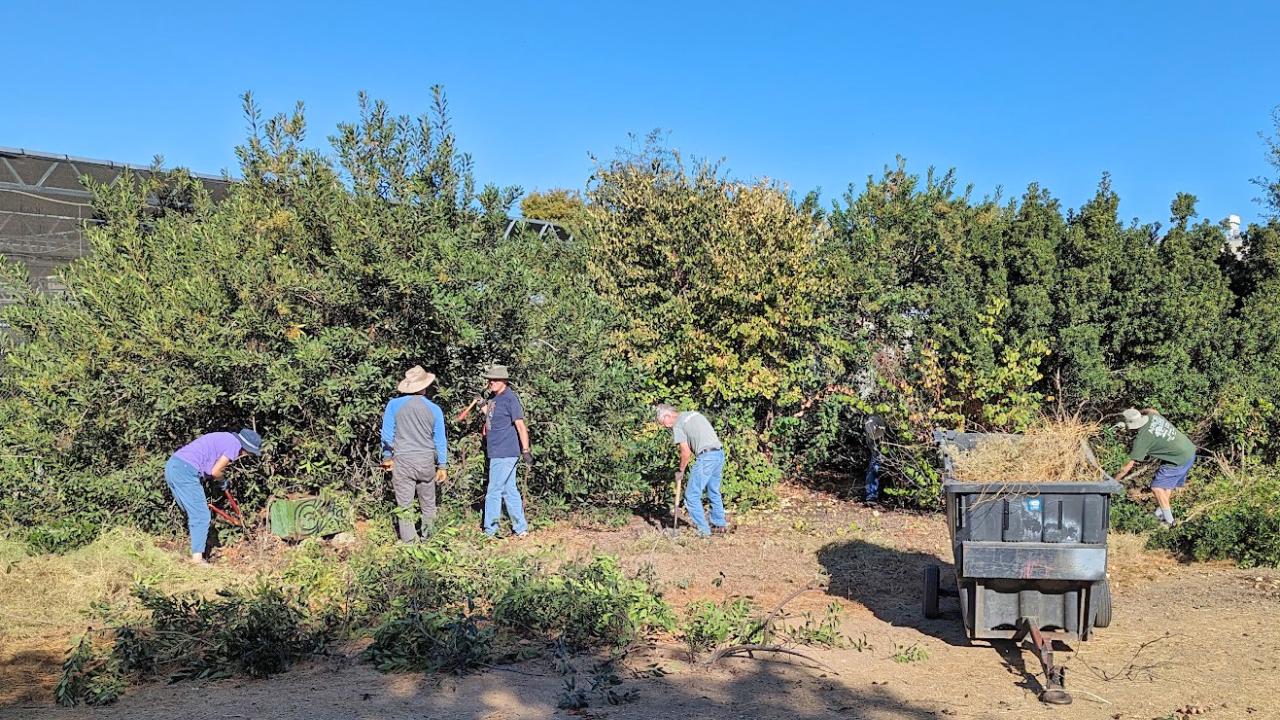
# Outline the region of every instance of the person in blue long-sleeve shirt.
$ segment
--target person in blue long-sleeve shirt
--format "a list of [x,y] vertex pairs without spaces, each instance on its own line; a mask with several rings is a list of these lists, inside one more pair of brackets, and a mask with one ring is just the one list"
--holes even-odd
[[[436,377],[418,365],[407,371],[397,388],[401,395],[391,400],[384,411],[381,434],[384,468],[391,470],[393,487],[397,505],[403,509],[411,509],[416,495],[421,507],[423,536],[430,534],[436,515],[436,483],[446,481],[447,447],[444,414],[440,407],[425,397],[426,391]],[[407,543],[415,542],[420,538],[412,517],[403,511],[397,521],[400,540]]]

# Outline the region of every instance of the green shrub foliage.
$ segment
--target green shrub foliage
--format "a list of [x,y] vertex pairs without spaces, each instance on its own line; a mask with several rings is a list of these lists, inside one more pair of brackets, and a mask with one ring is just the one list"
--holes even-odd
[[1232,559],[1243,567],[1280,566],[1280,475],[1274,467],[1247,464],[1239,469],[1224,468],[1214,473],[1201,472],[1189,492],[1178,497],[1174,510],[1180,521],[1173,528],[1160,530],[1149,538],[1152,545],[1169,548],[1195,560]]
[[[417,119],[391,116],[384,105],[361,98],[359,121],[338,127],[329,157],[303,146],[306,127],[301,110],[264,121],[248,97],[249,139],[238,149],[243,179],[217,204],[186,173],[161,173],[146,180],[128,176],[109,186],[91,184],[99,220],[87,230],[94,252],[65,270],[66,298],[27,297],[4,312],[18,340],[3,352],[0,405],[0,515],[25,526],[46,528],[37,543],[49,547],[82,540],[81,519],[90,525],[125,521],[151,527],[173,525],[176,513],[162,477],[164,458],[202,432],[254,425],[266,439],[263,459],[234,466],[243,501],[253,510],[271,493],[336,488],[381,499],[387,480],[375,470],[381,410],[405,368],[418,363],[439,375],[436,397],[452,418],[481,389],[480,370],[491,361],[510,365],[526,410],[538,466],[527,479],[532,502],[551,507],[633,502],[644,490],[631,455],[639,416],[630,395],[631,370],[608,349],[615,320],[585,279],[586,247],[556,238],[503,234],[517,188],[476,187],[468,157],[456,149],[441,94],[432,115]],[[450,428],[457,497],[470,502],[484,492],[479,423],[475,416]],[[185,199],[152,207],[147,197]]]
[[226,589],[212,599],[191,595],[170,595],[141,585],[133,591],[142,617],[112,621],[104,632],[83,637],[68,655],[54,697],[60,705],[100,705],[114,702],[124,691],[129,677],[166,676],[170,681],[226,678],[235,676],[266,677],[286,671],[296,660],[322,650],[327,634],[322,627],[308,625],[304,611],[291,594],[265,581],[248,590]]
[[237,149],[242,179],[217,203],[182,170],[91,186],[97,215],[88,231],[93,253],[64,270],[65,297],[33,297],[15,266],[4,266],[5,285],[19,300],[2,311],[9,328],[0,373],[0,519],[27,527],[32,545],[53,550],[84,542],[106,523],[174,526],[177,514],[160,477],[167,454],[202,432],[252,424],[268,438],[264,457],[233,470],[251,511],[271,493],[329,488],[352,494],[363,512],[385,503],[386,479],[375,468],[379,414],[403,369],[420,363],[440,376],[434,394],[449,413],[454,487],[445,502],[473,504],[485,490],[477,419],[452,419],[479,388],[478,371],[491,361],[509,364],[527,409],[537,465],[526,477],[534,513],[667,502],[674,455],[647,410],[658,399],[707,412],[729,447],[724,493],[739,508],[769,503],[781,478],[829,478],[854,487],[868,458],[858,430],[866,412],[886,416],[885,495],[906,506],[937,507],[940,485],[927,440],[937,425],[1018,432],[1046,412],[1076,412],[1099,420],[1127,406],[1156,406],[1205,448],[1273,463],[1280,458],[1275,391],[1280,374],[1280,219],[1245,229],[1235,250],[1222,223],[1198,215],[1194,195],[1172,197],[1168,219],[1128,220],[1106,175],[1091,198],[1072,210],[1037,183],[1015,196],[977,197],[951,172],[912,173],[903,159],[850,188],[828,207],[772,182],[735,180],[714,164],[687,161],[653,136],[599,164],[584,188],[528,195],[523,213],[562,223],[573,235],[506,232],[519,189],[479,185],[449,126],[444,97],[437,90],[434,108],[423,118],[400,117],[362,96],[357,121],[337,126],[327,155],[311,148],[302,110],[265,119],[247,97],[248,139]]
[[673,623],[670,609],[655,588],[656,580],[646,575],[631,577],[623,572],[612,556],[598,556],[590,561],[568,563],[553,574],[534,573],[516,576],[510,586],[494,603],[495,621],[513,631],[551,642],[557,642],[572,650],[606,645],[618,646],[627,644],[656,628],[670,628]]

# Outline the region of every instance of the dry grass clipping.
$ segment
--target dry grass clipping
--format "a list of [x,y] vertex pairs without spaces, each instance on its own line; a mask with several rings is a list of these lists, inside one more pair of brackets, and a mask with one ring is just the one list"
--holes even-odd
[[986,440],[970,451],[960,451],[953,454],[955,479],[959,481],[1006,484],[1028,482],[1065,482],[1100,481],[1105,478],[1085,453],[1083,445],[1098,433],[1098,426],[1075,419],[1044,421],[1020,436],[1007,438],[997,437]]
[[1149,549],[1145,546],[1149,535],[1113,532],[1108,535],[1108,550],[1107,575],[1113,590],[1123,592],[1146,585],[1155,580],[1166,575],[1178,565],[1177,559],[1166,550]]
[[157,546],[154,539],[136,530],[117,528],[105,532],[93,543],[63,555],[26,556],[20,545],[12,541],[0,540],[0,628],[0,639],[32,637],[56,631],[82,630],[88,622],[88,611],[94,602],[116,603],[127,598],[134,584],[144,582],[171,591],[195,591],[207,593],[229,585],[243,584],[248,581],[228,568],[194,566],[187,562],[185,553],[168,551]]

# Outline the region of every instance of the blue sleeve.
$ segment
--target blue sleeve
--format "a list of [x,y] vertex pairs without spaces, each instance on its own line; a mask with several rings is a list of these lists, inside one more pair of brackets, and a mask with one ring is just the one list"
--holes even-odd
[[384,458],[390,458],[393,454],[393,446],[395,434],[395,414],[398,404],[395,400],[391,400],[384,411],[381,432],[382,454]]
[[514,424],[514,421],[524,419],[523,409],[522,404],[518,396],[511,392],[511,401],[509,405],[510,418]]
[[445,467],[447,463],[448,452],[444,414],[441,408],[434,403],[428,402],[429,406],[433,413],[435,418],[433,432],[437,455],[437,467]]

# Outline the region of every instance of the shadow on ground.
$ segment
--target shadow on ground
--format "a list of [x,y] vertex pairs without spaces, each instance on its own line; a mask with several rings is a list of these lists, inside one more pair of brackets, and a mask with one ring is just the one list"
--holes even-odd
[[925,618],[922,611],[924,571],[928,565],[942,566],[943,586],[954,588],[951,565],[934,554],[900,550],[870,542],[855,539],[831,543],[817,550],[818,561],[829,577],[828,593],[863,605],[879,619],[894,626],[911,627],[954,646],[968,645],[959,612],[958,602],[953,598],[942,598],[943,617],[934,619]]
[[[861,540],[849,540],[829,544],[818,550],[818,560],[830,578],[829,593],[862,604],[879,619],[894,626],[912,628],[957,647],[971,645],[964,628],[957,598],[940,597],[941,617],[932,619],[923,616],[924,573],[927,566],[941,566],[942,586],[955,590],[953,565],[933,554],[904,551]],[[1017,685],[1038,694],[1043,688],[1039,675],[1040,667],[1035,656],[1009,641],[978,641],[978,646],[992,646],[1007,670],[1021,678]]]
[[[836,678],[783,661],[732,659],[713,669],[697,667],[659,677],[631,680],[626,672],[617,693],[636,692],[633,699],[611,704],[599,694],[589,694],[590,707],[570,711],[557,708],[566,681],[546,659],[458,678],[421,674],[380,674],[364,663],[334,669],[315,665],[261,681],[233,680],[209,683],[152,684],[131,688],[117,704],[100,708],[0,707],[0,718],[16,717],[122,719],[269,717],[279,720],[332,720],[352,718],[392,718],[480,720],[540,720],[546,718],[608,718],[612,720],[638,720],[659,717],[699,718],[704,720],[858,718],[869,720],[923,720],[937,718],[943,706],[926,707],[884,686],[857,692]],[[574,659],[583,668],[590,666],[591,659]],[[589,673],[577,676],[580,687]]]
[[0,651],[0,708],[34,704],[45,704],[51,701],[52,687],[46,680],[53,674],[59,671],[63,661],[63,654],[50,649],[39,649],[21,650],[8,654]]

